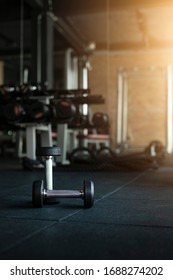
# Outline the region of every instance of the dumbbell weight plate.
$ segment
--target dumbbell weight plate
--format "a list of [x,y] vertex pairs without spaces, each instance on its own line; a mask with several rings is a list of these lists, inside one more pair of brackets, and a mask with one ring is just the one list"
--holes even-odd
[[84,193],[84,208],[89,208],[93,206],[94,202],[94,183],[91,181],[84,181],[84,185],[83,189]]
[[55,107],[56,107],[56,120],[59,122],[61,122],[65,121],[65,122],[69,120],[69,121],[75,117],[76,113],[76,106],[71,100],[67,99],[63,99],[58,101]]
[[161,141],[157,140],[153,140],[155,141],[151,141],[148,145],[145,150],[146,157],[151,160],[151,159],[155,158],[156,159],[163,159],[164,155],[164,147]]
[[109,147],[102,147],[97,151],[97,155],[101,157],[108,157],[108,158],[116,155],[114,153]]
[[43,180],[38,180],[33,182],[32,195],[32,202],[34,207],[37,208],[42,208],[43,206],[43,196],[44,184]]
[[95,156],[93,152],[89,149],[85,147],[79,147],[75,149],[70,153],[69,158],[71,164],[82,164],[80,163],[90,164],[94,162],[95,160]]
[[36,155],[39,156],[60,156],[61,154],[61,149],[58,147],[39,147],[36,151]]

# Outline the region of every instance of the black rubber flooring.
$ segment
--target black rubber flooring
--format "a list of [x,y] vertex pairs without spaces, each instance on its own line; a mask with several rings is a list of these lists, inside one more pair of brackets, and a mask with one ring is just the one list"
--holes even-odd
[[86,171],[86,172],[54,170],[54,188],[65,189],[81,189],[83,185],[83,179],[93,180],[95,187],[95,203],[93,207],[89,209],[84,209],[82,199],[61,199],[60,203],[46,205],[40,209],[34,209],[32,206],[31,196],[32,184],[34,180],[43,179],[43,170],[25,171],[19,166],[13,166],[3,168],[3,163],[0,171],[0,259],[8,260],[11,259],[65,259],[69,260],[78,259],[82,260],[89,259],[108,259],[124,259],[128,260],[135,259],[173,259],[173,166],[162,166],[157,169],[150,169],[143,171],[120,171],[110,172],[106,171],[98,172]]

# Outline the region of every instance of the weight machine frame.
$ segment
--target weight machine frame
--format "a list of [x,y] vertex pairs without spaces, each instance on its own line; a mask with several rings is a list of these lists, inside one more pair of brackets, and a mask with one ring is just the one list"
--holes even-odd
[[[127,135],[127,131],[128,109],[128,80],[130,77],[132,74],[134,79],[135,75],[139,75],[141,69],[135,68],[123,69],[119,69],[117,78],[118,82],[117,108],[117,116],[116,139],[116,149],[115,149],[117,154],[121,153],[121,150],[125,151],[128,150]],[[161,67],[160,69],[164,74],[167,84],[167,122],[166,145],[166,149],[167,153],[173,153],[173,74],[172,65],[167,65],[167,67]],[[147,70],[151,72],[151,75],[153,75],[154,71],[159,69],[156,67],[149,67],[142,70]]]

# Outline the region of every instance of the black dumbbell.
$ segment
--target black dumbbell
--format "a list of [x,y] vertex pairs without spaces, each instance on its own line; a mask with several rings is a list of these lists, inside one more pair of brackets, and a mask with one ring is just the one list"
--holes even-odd
[[93,206],[94,202],[94,185],[92,181],[90,181],[84,180],[83,186],[83,190],[55,190],[53,189],[52,170],[52,158],[61,154],[60,148],[56,147],[42,147],[36,152],[37,156],[42,156],[44,162],[45,168],[45,182],[42,180],[38,180],[33,182],[32,194],[32,198],[33,206],[39,208],[43,207],[44,201],[44,200],[48,201],[55,198],[82,198],[84,201],[84,208],[89,208]]

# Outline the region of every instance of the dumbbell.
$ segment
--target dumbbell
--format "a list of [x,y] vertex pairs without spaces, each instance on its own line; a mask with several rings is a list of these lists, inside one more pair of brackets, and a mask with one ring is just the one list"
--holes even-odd
[[33,182],[32,193],[32,198],[33,206],[37,208],[39,208],[43,207],[44,201],[48,201],[53,199],[66,198],[82,198],[84,201],[84,208],[89,208],[93,206],[94,202],[94,183],[91,181],[84,180],[83,186],[82,190],[58,190],[53,189],[53,160],[52,162],[53,157],[58,156],[62,153],[59,147],[41,147],[36,151],[36,155],[42,157],[44,163],[45,179],[45,183],[44,180],[37,180]]

